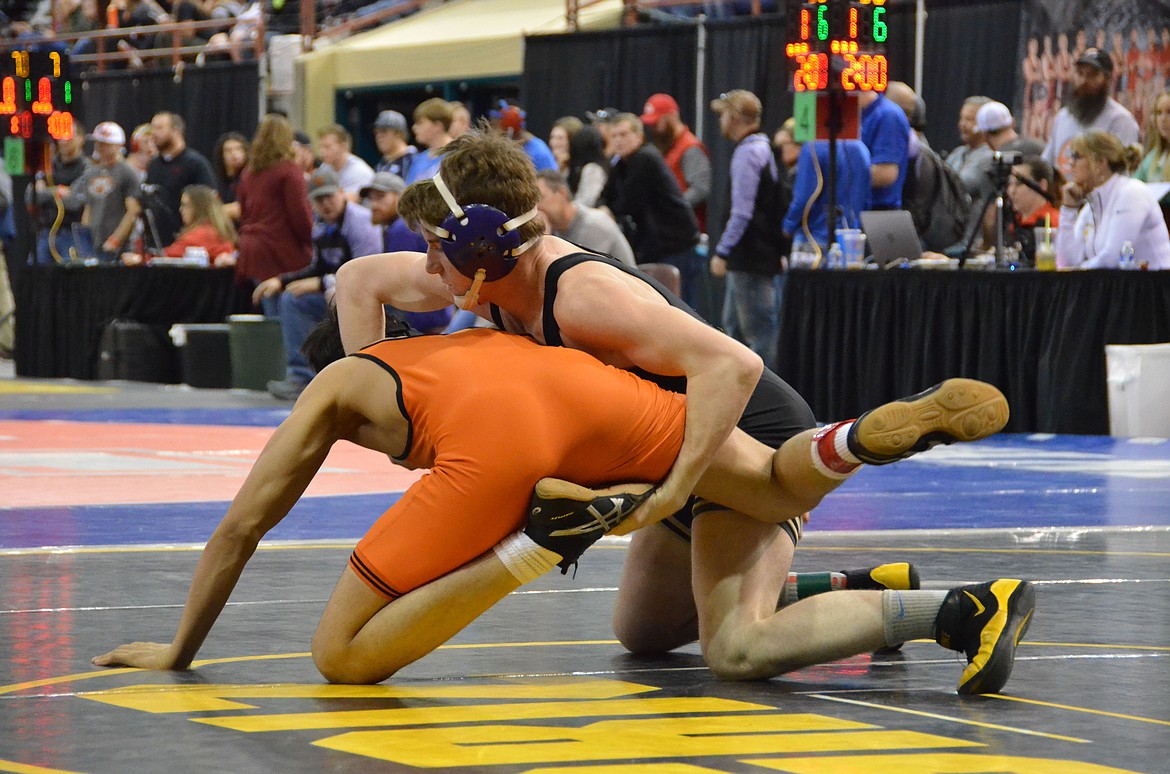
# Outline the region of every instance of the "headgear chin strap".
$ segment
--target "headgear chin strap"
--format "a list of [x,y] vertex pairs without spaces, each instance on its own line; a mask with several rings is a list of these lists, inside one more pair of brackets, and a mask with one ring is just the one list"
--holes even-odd
[[437,172],[432,179],[437,189],[451,211],[439,226],[425,226],[441,240],[441,246],[446,257],[459,272],[473,280],[473,284],[465,297],[461,308],[468,309],[476,305],[482,283],[499,280],[511,272],[516,265],[518,256],[537,242],[539,235],[521,243],[519,227],[537,216],[539,211],[534,207],[522,215],[512,218],[494,206],[483,204],[471,204],[461,207],[440,176]]

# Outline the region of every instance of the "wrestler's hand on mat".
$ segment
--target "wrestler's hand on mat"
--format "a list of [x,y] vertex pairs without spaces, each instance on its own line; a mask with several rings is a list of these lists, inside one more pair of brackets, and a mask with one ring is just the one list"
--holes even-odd
[[637,529],[655,524],[680,510],[686,503],[690,495],[690,491],[675,492],[664,486],[658,489],[628,517],[619,525],[609,532],[613,535],[626,535]]
[[136,642],[120,646],[105,654],[92,659],[93,665],[114,667],[118,666],[160,670],[175,669],[175,657],[173,653],[171,644],[144,642]]

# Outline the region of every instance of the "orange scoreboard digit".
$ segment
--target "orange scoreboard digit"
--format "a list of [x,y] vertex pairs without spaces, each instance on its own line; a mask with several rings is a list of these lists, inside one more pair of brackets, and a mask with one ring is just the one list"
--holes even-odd
[[785,52],[792,75],[792,91],[797,92],[839,90],[847,92],[864,91],[885,91],[887,84],[887,62],[884,52],[888,34],[886,0],[806,0],[789,4],[789,32]]
[[77,110],[75,82],[72,77],[68,55],[55,51],[16,50],[0,54],[0,137],[10,137],[25,140],[62,140],[73,136],[74,116]]

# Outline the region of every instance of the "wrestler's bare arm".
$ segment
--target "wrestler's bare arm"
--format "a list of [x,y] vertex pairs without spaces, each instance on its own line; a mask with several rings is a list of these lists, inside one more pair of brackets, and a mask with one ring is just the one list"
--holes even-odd
[[402,310],[420,312],[441,309],[452,303],[452,296],[439,277],[426,273],[426,255],[422,253],[400,252],[365,256],[346,262],[336,273],[336,302],[345,352],[350,353],[385,336],[384,303]]
[[187,669],[226,603],[261,538],[285,517],[320,468],[334,442],[354,432],[352,415],[338,408],[338,394],[351,379],[343,372],[352,369],[327,369],[315,378],[299,399],[290,416],[280,425],[267,443],[225,515],[208,542],[198,563],[174,640],[171,644],[138,642],[124,645],[92,660],[98,666],[126,666],[159,669]]
[[678,309],[669,306],[656,294],[648,294],[630,285],[633,280],[604,271],[581,272],[579,266],[562,277],[554,311],[565,340],[613,365],[625,365],[622,360],[657,374],[687,376],[687,411],[684,441],[672,470],[655,494],[617,531],[623,533],[656,522],[678,510],[693,490],[713,456],[737,424],[764,368],[761,359],[746,347]]

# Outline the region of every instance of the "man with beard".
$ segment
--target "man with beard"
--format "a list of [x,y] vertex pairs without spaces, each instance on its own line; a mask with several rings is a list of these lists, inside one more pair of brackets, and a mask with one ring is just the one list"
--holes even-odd
[[154,115],[151,121],[151,136],[158,153],[149,163],[143,189],[145,196],[144,205],[153,215],[160,247],[172,243],[182,226],[179,214],[179,205],[182,192],[188,185],[202,184],[214,188],[215,182],[210,163],[203,155],[187,146],[185,138],[185,121],[175,113],[163,111]]
[[186,186],[202,185],[215,188],[211,164],[203,154],[187,146],[186,125],[182,117],[170,112],[162,111],[155,114],[150,123],[150,134],[159,153],[146,168],[146,181],[142,191],[146,194],[145,206],[153,213],[160,245],[172,243],[184,224],[179,218],[179,200]]
[[681,119],[679,106],[673,97],[664,93],[658,93],[651,96],[646,103],[641,117],[642,121],[675,177],[686,201],[694,211],[701,231],[706,231],[706,203],[711,191],[712,170],[708,150]]
[[1067,176],[1071,169],[1073,160],[1069,153],[1069,144],[1074,138],[1091,129],[1097,129],[1115,135],[1124,146],[1138,142],[1139,127],[1132,113],[1109,95],[1114,71],[1114,62],[1110,54],[1098,48],[1091,48],[1084,51],[1076,60],[1072,92],[1054,120],[1051,136],[1043,154],[1044,159],[1058,168]]

